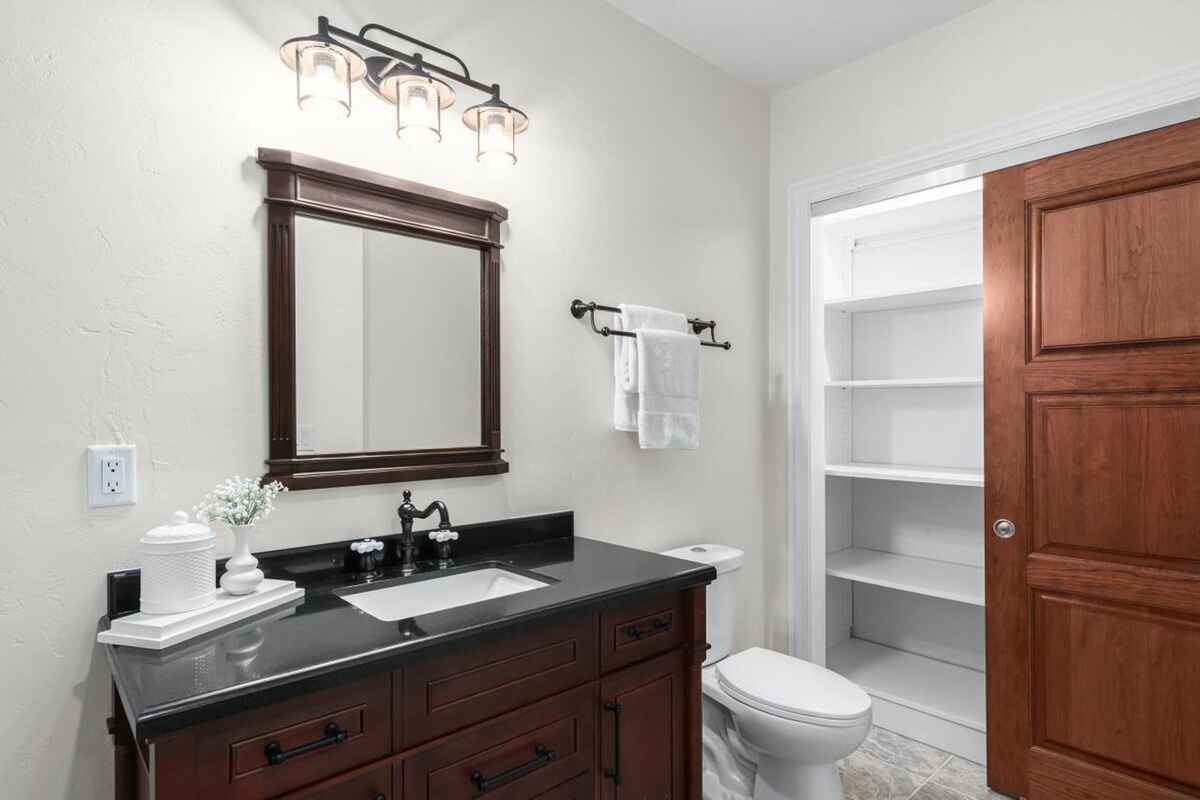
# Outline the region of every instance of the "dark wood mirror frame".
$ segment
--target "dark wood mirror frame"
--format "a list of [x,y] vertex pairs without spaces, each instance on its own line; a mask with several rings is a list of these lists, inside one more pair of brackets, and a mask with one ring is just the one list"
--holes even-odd
[[[499,230],[508,213],[504,207],[491,202],[290,151],[260,147],[257,160],[267,173],[268,239],[269,413],[270,438],[267,480],[277,480],[294,490],[506,473],[509,467],[502,457],[500,426],[500,245]],[[480,276],[481,446],[369,452],[296,455],[296,373],[295,222],[297,214],[479,249],[481,265]]]

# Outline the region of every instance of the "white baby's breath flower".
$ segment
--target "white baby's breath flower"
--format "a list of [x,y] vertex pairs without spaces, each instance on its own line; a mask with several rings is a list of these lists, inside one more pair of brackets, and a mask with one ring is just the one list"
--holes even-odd
[[262,486],[259,479],[246,478],[236,475],[219,484],[201,500],[194,510],[199,518],[204,521],[218,520],[230,525],[252,525],[262,520],[274,510],[274,498],[281,492],[288,491],[278,480]]

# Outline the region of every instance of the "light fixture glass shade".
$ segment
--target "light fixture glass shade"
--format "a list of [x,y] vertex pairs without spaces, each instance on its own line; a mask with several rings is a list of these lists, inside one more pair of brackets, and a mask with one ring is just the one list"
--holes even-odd
[[527,115],[494,96],[489,102],[471,107],[464,112],[464,124],[476,133],[476,160],[482,163],[499,164],[511,166],[517,163],[516,146],[516,136],[527,129],[529,122]]
[[297,78],[297,103],[302,110],[312,110],[341,118],[349,116],[351,112],[351,85],[365,75],[365,61],[354,51],[318,34],[290,40],[281,47],[280,54],[285,64],[295,71]]
[[449,85],[432,77],[418,68],[397,67],[380,82],[380,92],[384,98],[396,104],[397,112],[397,136],[405,142],[418,143],[436,143],[441,141],[441,111],[452,106],[456,95]]

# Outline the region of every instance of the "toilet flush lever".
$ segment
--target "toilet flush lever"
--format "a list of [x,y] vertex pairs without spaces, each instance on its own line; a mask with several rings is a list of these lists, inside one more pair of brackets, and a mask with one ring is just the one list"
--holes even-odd
[[994,534],[1001,539],[1009,539],[1016,535],[1016,527],[1014,523],[1007,519],[1002,518],[996,520],[992,526]]

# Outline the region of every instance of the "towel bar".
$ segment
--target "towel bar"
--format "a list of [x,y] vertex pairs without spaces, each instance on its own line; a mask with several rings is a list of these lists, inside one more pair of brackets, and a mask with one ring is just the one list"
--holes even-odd
[[[593,331],[602,336],[612,336],[635,337],[633,332],[612,329],[608,326],[597,326],[594,315],[596,311],[619,313],[620,309],[616,307],[574,299],[571,304],[570,309],[571,314],[577,319],[582,319],[584,315],[588,315]],[[700,345],[708,347],[714,347],[730,351],[732,344],[728,341],[720,342],[716,340],[715,334],[716,322],[711,320],[707,321],[689,317],[688,322],[695,334],[701,334],[707,330],[710,336],[711,341],[701,340]]]

